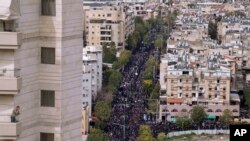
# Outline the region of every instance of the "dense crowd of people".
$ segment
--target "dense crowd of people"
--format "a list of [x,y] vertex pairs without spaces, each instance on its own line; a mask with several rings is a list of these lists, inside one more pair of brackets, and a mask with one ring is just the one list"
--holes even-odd
[[151,32],[150,41],[151,44],[147,46],[142,42],[138,45],[136,49],[133,50],[132,55],[128,63],[124,67],[121,71],[122,77],[117,93],[112,103],[112,114],[109,121],[108,126],[108,133],[110,141],[119,141],[123,140],[128,141],[135,141],[138,134],[139,126],[142,124],[144,124],[143,115],[145,113],[146,101],[146,96],[143,91],[142,80],[142,73],[145,68],[146,63],[150,55],[153,51],[153,44],[154,34],[155,33]]

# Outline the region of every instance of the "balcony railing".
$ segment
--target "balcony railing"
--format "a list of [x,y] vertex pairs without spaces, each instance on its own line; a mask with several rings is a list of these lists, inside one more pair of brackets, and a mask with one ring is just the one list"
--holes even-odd
[[20,122],[14,123],[10,122],[6,123],[8,122],[0,122],[0,141],[1,139],[6,140],[14,140],[20,135],[21,129],[21,124]]
[[5,95],[9,94],[13,95],[14,94],[18,94],[18,93],[21,88],[22,78],[21,80],[20,73],[20,69],[0,69],[0,94],[7,94]]
[[5,68],[7,69],[3,68],[0,68],[0,78],[3,77],[17,77],[15,78],[20,77],[20,69],[9,69]]

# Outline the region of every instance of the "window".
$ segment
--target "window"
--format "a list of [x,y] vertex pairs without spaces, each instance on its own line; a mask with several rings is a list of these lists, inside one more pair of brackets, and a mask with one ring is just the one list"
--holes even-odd
[[111,14],[107,14],[107,17],[111,17]]
[[41,15],[48,16],[55,16],[56,14],[56,7],[55,0],[41,0]]
[[220,80],[217,80],[217,83],[220,83]]
[[54,134],[52,133],[40,133],[40,141],[54,141]]
[[55,48],[51,48],[43,47],[41,49],[41,63],[44,64],[55,64]]
[[197,95],[194,93],[192,93],[192,97],[195,97]]
[[209,88],[209,91],[213,90],[211,89],[213,88]]
[[197,88],[194,86],[192,86],[192,90],[195,90]]
[[182,79],[180,79],[179,82],[182,82]]
[[44,107],[55,107],[55,91],[47,90],[41,90],[41,106]]

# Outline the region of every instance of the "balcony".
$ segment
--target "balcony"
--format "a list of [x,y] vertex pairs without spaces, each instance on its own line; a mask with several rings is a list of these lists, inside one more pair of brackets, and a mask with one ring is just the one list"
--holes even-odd
[[0,140],[15,140],[19,135],[21,131],[21,126],[20,122],[16,123],[6,122],[0,122]]
[[22,43],[22,34],[19,32],[0,32],[0,49],[18,49]]
[[0,71],[0,94],[17,94],[21,88],[21,80],[22,82],[20,75],[20,69],[5,69],[1,68]]

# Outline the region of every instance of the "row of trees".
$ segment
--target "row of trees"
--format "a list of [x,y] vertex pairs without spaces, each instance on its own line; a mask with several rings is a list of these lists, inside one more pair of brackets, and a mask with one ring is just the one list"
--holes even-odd
[[131,34],[129,36],[127,42],[127,47],[125,47],[129,50],[133,50],[136,47],[139,42],[143,40],[145,42],[143,43],[149,44],[149,36],[148,32],[153,25],[154,24],[153,21],[155,20],[151,19],[147,21],[142,21],[144,20],[140,17],[136,17],[135,20],[135,31]]
[[157,112],[157,104],[159,97],[159,93],[160,87],[159,83],[155,83],[155,75],[153,74],[156,74],[159,68],[159,63],[158,65],[157,61],[154,56],[150,56],[146,64],[146,66],[145,70],[143,74],[143,87],[148,97],[147,103],[148,105],[148,111],[149,113],[153,113]]
[[[203,107],[199,106],[194,106],[196,107],[193,107],[191,114],[191,119],[190,119],[185,116],[178,118],[177,117],[176,124],[180,127],[184,128],[183,129],[187,128],[193,123],[195,123],[199,125],[206,119],[207,119],[207,115]],[[222,115],[219,119],[220,122],[226,125],[228,125],[233,121],[232,114],[230,110],[226,109],[227,110],[224,110]]]

